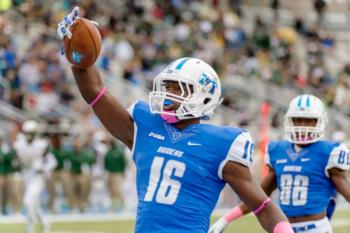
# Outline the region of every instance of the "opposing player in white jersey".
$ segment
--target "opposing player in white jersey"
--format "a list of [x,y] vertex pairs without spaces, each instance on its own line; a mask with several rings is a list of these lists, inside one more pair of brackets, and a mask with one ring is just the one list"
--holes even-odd
[[[348,150],[344,144],[332,141],[322,140],[327,122],[325,107],[319,98],[311,95],[300,95],[292,100],[285,116],[285,130],[286,140],[272,141],[268,145],[265,162],[268,166],[269,170],[268,174],[261,183],[263,189],[269,196],[277,187],[279,191],[279,202],[281,208],[288,218],[292,225],[294,232],[313,233],[331,233],[332,229],[329,221],[334,211],[334,204],[333,199],[337,191],[343,195],[348,202],[350,202],[350,184],[347,180],[346,173],[350,166],[350,155]],[[210,233],[217,233],[222,232],[230,222],[250,212],[244,204],[241,204],[216,222],[209,230]]]
[[49,225],[43,214],[40,204],[40,196],[45,187],[46,179],[50,176],[51,172],[56,166],[57,162],[54,156],[50,153],[48,153],[48,142],[45,140],[37,137],[38,126],[37,122],[31,120],[25,122],[22,127],[23,134],[18,135],[17,139],[14,144],[15,151],[23,167],[22,174],[25,187],[25,191],[23,201],[27,211],[27,218],[28,222],[27,227],[27,233],[35,233],[35,224],[37,217],[42,225],[43,233],[49,232]]

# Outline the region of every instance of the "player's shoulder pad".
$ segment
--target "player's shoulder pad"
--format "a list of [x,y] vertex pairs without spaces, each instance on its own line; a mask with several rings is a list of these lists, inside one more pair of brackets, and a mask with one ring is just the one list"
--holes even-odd
[[230,134],[230,138],[225,138],[226,142],[224,141],[216,145],[220,145],[218,150],[226,156],[223,157],[218,170],[218,175],[222,180],[222,170],[225,164],[229,161],[235,162],[243,165],[248,167],[252,162],[252,156],[254,149],[254,143],[248,131],[238,128],[234,128],[230,129],[226,129]]
[[350,168],[350,155],[349,150],[345,144],[343,143],[332,143],[332,150],[330,150],[328,160],[325,171],[327,177],[328,175],[329,177],[328,170],[332,168],[337,168],[343,170],[349,170]]
[[[219,125],[206,125],[204,133],[210,138],[217,138],[220,140],[228,141],[232,142],[233,138],[235,138],[242,133],[247,131],[244,129],[236,127],[223,126]],[[213,137],[209,137],[211,136],[213,136]]]
[[290,144],[290,142],[286,140],[273,140],[268,143],[266,150],[265,159],[265,163],[271,166],[272,166],[275,160],[279,158],[277,157],[280,156],[281,152],[280,154],[281,149],[283,152]]
[[135,120],[142,118],[143,119],[149,115],[152,115],[149,108],[149,104],[146,102],[141,100],[137,100],[139,101],[136,101],[128,107],[127,111],[128,111],[131,117]]
[[273,140],[269,142],[267,147],[267,151],[268,153],[272,153],[278,149],[283,148],[284,148],[289,144],[291,144],[286,140]]
[[342,143],[336,141],[326,140],[321,140],[316,143],[320,143],[319,144],[318,148],[326,149],[331,150],[336,147],[340,146]]

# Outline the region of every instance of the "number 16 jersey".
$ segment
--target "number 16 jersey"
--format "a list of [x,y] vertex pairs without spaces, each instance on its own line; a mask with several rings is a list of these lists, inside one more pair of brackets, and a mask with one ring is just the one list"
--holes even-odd
[[160,233],[160,232],[175,233],[207,233],[210,220],[210,215],[217,202],[220,193],[225,183],[222,179],[222,170],[227,161],[233,161],[248,166],[252,159],[253,144],[249,133],[241,129],[204,124],[194,124],[180,130],[167,123],[158,115],[151,114],[147,103],[139,101],[129,108],[129,112],[134,121],[134,138],[133,157],[137,170],[137,183],[138,205],[135,232]]

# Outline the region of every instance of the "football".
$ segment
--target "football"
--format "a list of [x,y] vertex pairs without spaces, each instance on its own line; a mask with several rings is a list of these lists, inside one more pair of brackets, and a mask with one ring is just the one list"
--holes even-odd
[[68,36],[64,38],[64,49],[65,55],[69,62],[73,65],[79,68],[87,68],[93,65],[97,59],[99,55],[101,48],[101,36],[97,28],[90,20],[83,18],[77,18],[74,22],[70,29],[72,36],[69,40]]

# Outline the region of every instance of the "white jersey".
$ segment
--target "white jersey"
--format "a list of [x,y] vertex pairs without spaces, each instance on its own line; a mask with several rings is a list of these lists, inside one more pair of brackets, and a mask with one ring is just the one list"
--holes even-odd
[[48,153],[44,156],[40,157],[38,157],[33,161],[32,165],[32,169],[35,173],[35,177],[38,177],[42,178],[47,179],[50,177],[51,173],[55,168],[57,164],[57,163],[56,159],[52,153]]
[[25,184],[35,176],[34,161],[40,160],[43,156],[46,151],[48,146],[48,142],[46,140],[37,138],[35,139],[31,142],[30,143],[26,140],[24,135],[19,135],[16,140],[14,144],[14,148],[19,159],[23,167],[22,169],[22,173],[24,181]]

